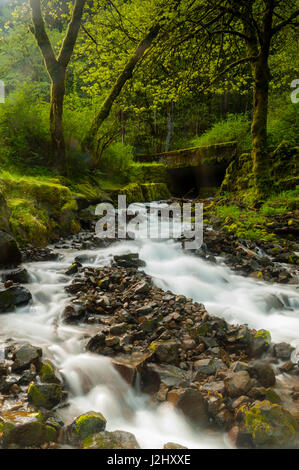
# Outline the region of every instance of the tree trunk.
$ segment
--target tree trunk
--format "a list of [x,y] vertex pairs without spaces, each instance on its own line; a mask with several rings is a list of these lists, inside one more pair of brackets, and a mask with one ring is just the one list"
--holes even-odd
[[170,147],[171,140],[173,133],[174,129],[173,112],[174,104],[172,100],[169,106],[168,120],[167,127],[168,130],[167,133],[165,148],[165,152],[168,152]]
[[134,53],[127,63],[116,81],[109,94],[103,103],[92,123],[91,127],[82,144],[84,149],[91,153],[92,161],[92,165],[97,167],[98,161],[99,142],[97,138],[100,127],[109,115],[114,102],[116,100],[127,81],[131,78],[135,67],[143,56],[145,52],[151,45],[158,35],[160,29],[160,25],[155,25],[138,45]]
[[56,170],[63,175],[66,175],[67,170],[66,159],[66,152],[64,136],[63,131],[63,125],[62,121],[63,113],[63,104],[65,92],[65,71],[60,74],[59,78],[53,80],[51,84],[51,91],[50,114],[50,129],[52,141],[53,165]]
[[30,0],[32,23],[30,30],[34,35],[43,57],[46,69],[51,80],[50,125],[50,129],[52,141],[53,165],[56,170],[63,175],[67,173],[66,152],[62,122],[63,108],[63,104],[65,92],[65,82],[66,70],[72,55],[80,28],[84,7],[87,0],[75,0],[73,12],[57,59],[46,30],[45,23],[42,15],[41,0]]
[[261,195],[266,194],[269,187],[269,168],[267,142],[267,127],[268,105],[269,86],[270,76],[268,64],[268,58],[261,54],[258,60],[252,64],[253,75],[254,79],[253,102],[252,135],[252,139],[253,149],[252,153],[253,163],[253,170],[257,192]]

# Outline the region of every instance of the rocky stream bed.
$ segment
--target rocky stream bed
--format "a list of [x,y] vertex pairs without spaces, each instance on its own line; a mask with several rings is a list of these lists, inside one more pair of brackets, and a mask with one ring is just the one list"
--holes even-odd
[[0,447],[5,448],[127,448],[233,447],[244,448],[299,447],[299,368],[298,364],[299,304],[297,269],[290,261],[288,248],[248,243],[207,227],[202,248],[196,252],[184,253],[180,246],[182,240],[158,242],[99,240],[91,230],[58,242],[45,250],[28,247],[21,255],[10,236],[2,236],[7,269],[2,271],[2,284],[0,293]]

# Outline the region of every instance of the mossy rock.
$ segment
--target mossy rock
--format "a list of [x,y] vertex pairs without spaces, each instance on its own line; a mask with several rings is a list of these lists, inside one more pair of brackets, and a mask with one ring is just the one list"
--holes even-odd
[[33,383],[29,386],[27,395],[28,397],[28,401],[32,404],[38,408],[44,408],[49,410],[53,408],[61,402],[62,396],[62,389],[61,385],[52,383],[46,384],[33,384]]
[[57,439],[57,431],[52,427],[44,424],[42,415],[40,413],[20,411],[8,412],[3,411],[0,415],[0,439],[4,448],[8,448],[12,446],[20,448],[29,447],[37,447],[46,442],[55,442]]
[[167,167],[162,163],[133,163],[129,168],[129,175],[130,183],[137,183],[141,184],[154,182],[156,183],[160,183],[169,184],[169,177],[167,171]]
[[290,445],[297,435],[298,431],[298,425],[296,419],[286,410],[281,406],[277,404],[273,404],[266,400],[257,403],[249,409],[245,407],[242,411],[244,422],[244,426],[242,430],[250,435],[255,446],[262,448],[266,448],[285,447]]
[[106,426],[106,421],[105,417],[101,413],[97,412],[89,412],[76,418],[70,426],[71,431],[73,437],[77,440],[81,441],[89,436],[105,430]]
[[166,184],[164,183],[147,183],[141,185],[141,188],[143,195],[144,200],[148,202],[162,200],[169,199],[171,196],[170,192]]
[[0,191],[0,230],[4,230],[5,232],[9,232],[10,230],[10,225],[9,221],[10,217],[10,211],[7,204],[5,197],[1,190]]
[[36,209],[33,202],[17,198],[15,199],[10,199],[8,203],[11,211],[10,220],[11,229],[13,234],[22,246],[26,243],[41,246],[46,246],[49,240],[49,232],[51,232],[51,225],[49,216],[44,209]]
[[83,440],[83,449],[141,449],[134,435],[128,432],[121,431],[107,432],[109,431],[105,431],[89,436]]
[[43,383],[53,383],[60,384],[61,382],[57,374],[53,365],[50,361],[44,361],[39,372],[39,374],[40,378]]

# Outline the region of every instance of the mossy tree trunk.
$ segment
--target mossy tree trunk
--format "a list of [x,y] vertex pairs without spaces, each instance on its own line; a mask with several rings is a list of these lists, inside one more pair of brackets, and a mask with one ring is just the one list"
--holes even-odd
[[75,3],[71,20],[68,27],[61,49],[57,58],[56,57],[50,41],[46,31],[45,23],[42,15],[41,4],[41,0],[30,0],[31,16],[33,25],[30,28],[35,37],[44,60],[45,66],[51,81],[50,129],[52,141],[53,165],[56,170],[62,174],[66,174],[67,169],[66,152],[62,121],[63,115],[63,104],[65,92],[65,80],[67,67],[71,58],[79,32],[85,4],[87,0],[76,0]]
[[270,74],[268,64],[268,58],[261,55],[258,60],[252,64],[252,68],[254,81],[253,98],[252,134],[252,142],[253,148],[252,152],[253,164],[253,171],[255,179],[255,184],[258,194],[262,195],[268,192],[270,183],[268,147],[267,144],[267,129],[268,107],[269,86]]
[[[269,66],[269,59],[272,35],[273,35],[272,26],[274,7],[274,0],[265,0],[265,9],[262,20],[262,28],[258,31],[254,22],[248,21],[248,4],[243,12],[243,24],[246,41],[246,49],[248,57],[255,57],[250,62],[253,80],[253,111],[251,131],[252,133],[252,154],[254,179],[258,198],[264,196],[268,191],[270,186],[269,157],[267,143],[268,97],[269,99],[269,85],[271,77]],[[252,7],[251,3],[251,12],[253,18]]]

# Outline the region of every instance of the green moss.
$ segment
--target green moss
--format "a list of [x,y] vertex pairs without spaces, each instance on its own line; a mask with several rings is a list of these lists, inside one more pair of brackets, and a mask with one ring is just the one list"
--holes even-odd
[[132,163],[129,168],[129,179],[130,183],[138,183],[142,184],[147,183],[163,183],[168,184],[169,178],[167,172],[167,167],[162,163]]
[[55,406],[61,401],[62,397],[62,389],[60,385],[51,383],[49,384],[33,384],[33,383],[29,385],[27,394],[28,398],[28,401],[38,408],[52,409]]
[[0,418],[0,439],[2,442],[4,448],[14,445],[20,448],[32,446],[37,447],[46,442],[56,440],[56,431],[54,434],[43,422],[43,418],[40,413],[36,413],[21,411],[10,412],[2,411]]
[[270,401],[264,401],[255,404],[251,409],[243,408],[244,428],[251,435],[254,443],[257,447],[271,447],[288,445],[297,435],[298,425],[295,418],[287,411],[279,405],[270,403]]
[[39,374],[41,381],[45,383],[57,383],[58,381],[58,379],[55,373],[55,371],[53,365],[48,361],[44,361],[41,367]]
[[269,331],[262,329],[260,330],[258,330],[254,337],[254,338],[259,339],[263,339],[265,343],[265,345],[269,347],[271,343],[271,335]]
[[144,200],[148,202],[161,200],[168,199],[172,196],[171,195],[167,186],[165,183],[146,183],[148,184],[143,184],[141,185],[141,189],[143,194]]
[[49,233],[52,229],[48,214],[45,209],[36,209],[33,202],[22,199],[16,198],[14,199],[9,199],[8,203],[10,210],[10,224],[12,232],[21,245],[28,243],[40,246],[44,246],[47,244],[49,237]]
[[76,436],[80,439],[84,439],[91,435],[101,431],[105,430],[106,424],[106,419],[101,413],[97,412],[90,412],[77,418],[74,422],[72,427],[74,431]]
[[281,399],[279,395],[271,388],[268,388],[266,394],[266,399],[272,403],[273,404],[280,404],[282,400]]
[[46,442],[56,442],[57,438],[57,431],[54,427],[47,425],[45,427],[45,438]]

